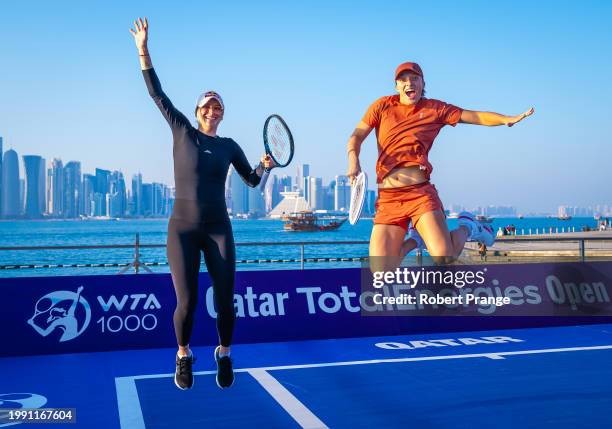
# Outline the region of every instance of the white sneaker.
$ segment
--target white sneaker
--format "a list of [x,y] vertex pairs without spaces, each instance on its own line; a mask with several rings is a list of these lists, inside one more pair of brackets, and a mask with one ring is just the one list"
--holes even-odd
[[464,211],[464,212],[459,213],[458,222],[458,226],[465,226],[469,232],[468,241],[476,241],[484,244],[489,247],[493,245],[495,241],[495,235],[491,226],[478,221],[475,219],[474,215],[469,212]]
[[418,232],[415,227],[410,226],[408,232],[408,238],[411,239],[415,240],[417,244],[417,248],[422,249],[426,248],[423,240]]

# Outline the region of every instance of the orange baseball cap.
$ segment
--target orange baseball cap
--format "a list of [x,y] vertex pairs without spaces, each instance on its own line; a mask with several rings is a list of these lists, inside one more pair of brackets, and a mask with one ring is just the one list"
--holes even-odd
[[423,77],[423,73],[421,68],[417,63],[411,62],[406,62],[401,64],[396,68],[395,75],[395,79],[396,81],[400,74],[406,71],[410,71],[422,77]]

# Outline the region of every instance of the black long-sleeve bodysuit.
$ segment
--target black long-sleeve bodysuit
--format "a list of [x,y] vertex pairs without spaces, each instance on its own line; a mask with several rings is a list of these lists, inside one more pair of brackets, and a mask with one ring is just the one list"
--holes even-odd
[[221,345],[228,347],[231,343],[235,319],[233,300],[235,268],[235,249],[232,230],[225,203],[225,182],[230,163],[250,187],[258,186],[260,178],[249,164],[243,151],[235,141],[229,138],[207,136],[192,126],[184,115],[175,108],[163,91],[153,68],[142,71],[150,95],[171,127],[173,138],[173,153],[176,194],[174,208],[168,225],[167,254],[178,304],[174,314],[174,323],[178,344],[182,346],[189,344],[198,296],[198,276],[202,250],[209,274],[213,284],[215,305],[217,312],[217,328]]

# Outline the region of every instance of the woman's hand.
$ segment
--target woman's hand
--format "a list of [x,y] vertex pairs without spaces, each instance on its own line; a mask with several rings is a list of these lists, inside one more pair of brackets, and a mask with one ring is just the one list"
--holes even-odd
[[270,155],[265,154],[261,159],[260,162],[266,170],[270,171],[272,169],[276,167],[277,167],[277,165]]
[[510,120],[505,124],[509,127],[510,127],[519,122],[525,118],[532,115],[534,112],[534,108],[532,107],[527,111],[519,115],[510,118]]
[[130,31],[134,38],[135,42],[140,54],[144,55],[148,54],[147,50],[148,32],[148,21],[145,16],[144,21],[141,17],[134,21],[135,30],[130,27]]
[[360,164],[357,158],[355,157],[349,157],[349,166],[346,174],[349,179],[351,185],[352,185],[357,176],[360,174],[361,170]]

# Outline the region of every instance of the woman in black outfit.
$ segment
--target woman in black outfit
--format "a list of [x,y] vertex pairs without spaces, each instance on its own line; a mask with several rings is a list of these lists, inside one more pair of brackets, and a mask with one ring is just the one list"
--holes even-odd
[[174,323],[178,346],[176,361],[175,383],[181,390],[193,387],[192,364],[194,360],[189,345],[198,294],[198,276],[202,250],[213,286],[220,345],[215,350],[215,359],[217,363],[217,384],[222,388],[231,386],[234,379],[230,354],[230,348],[235,319],[233,299],[235,268],[235,249],[232,230],[225,203],[225,183],[230,163],[249,186],[254,187],[258,185],[264,170],[274,167],[273,161],[265,155],[255,169],[250,166],[242,150],[234,140],[217,136],[217,129],[224,115],[224,105],[221,97],[216,92],[210,91],[202,94],[198,100],[195,112],[199,128],[194,128],[183,114],[176,109],[162,90],[159,80],[153,68],[147,45],[148,23],[146,19],[135,21],[135,29],[131,29],[139,52],[142,72],[149,93],[171,127],[173,138],[173,154],[176,195],[174,206],[168,227],[167,254],[178,304],[174,314]]

